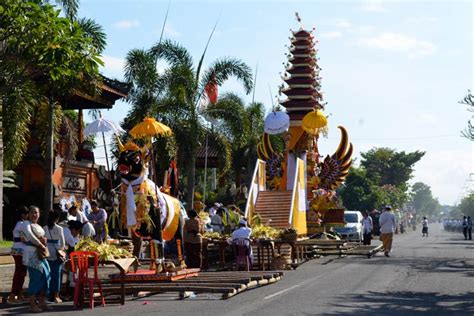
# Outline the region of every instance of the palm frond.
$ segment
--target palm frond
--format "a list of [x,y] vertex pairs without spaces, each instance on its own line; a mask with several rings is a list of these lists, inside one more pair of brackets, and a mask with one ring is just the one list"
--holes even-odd
[[79,6],[79,0],[55,0],[56,3],[60,5],[63,9],[65,14],[69,19],[74,20],[77,16],[77,14]]
[[77,21],[81,28],[84,32],[86,37],[89,37],[92,41],[93,46],[96,48],[99,53],[104,52],[106,45],[106,34],[104,31],[102,26],[97,23],[92,19],[88,18],[82,18]]
[[205,72],[200,80],[200,84],[199,88],[201,92],[205,90],[204,89],[211,80],[211,79],[215,79],[218,85],[222,85],[225,81],[231,77],[234,77],[243,84],[244,89],[247,94],[250,93],[253,86],[252,72],[250,67],[242,61],[238,59],[232,58],[224,58],[215,61],[211,65]]
[[4,152],[4,164],[6,169],[13,169],[21,160],[26,151],[28,144],[28,139],[30,135],[30,125],[34,107],[38,101],[38,95],[35,86],[33,82],[26,81],[26,82],[13,88],[1,97],[0,101],[2,113],[3,134]]
[[3,173],[3,188],[18,188],[18,187],[15,183],[15,181],[16,173],[12,170],[4,170]]
[[155,44],[150,50],[156,59],[163,59],[173,66],[177,66],[181,65],[191,69],[193,68],[193,61],[191,56],[186,48],[178,43],[170,40],[165,40],[160,43]]

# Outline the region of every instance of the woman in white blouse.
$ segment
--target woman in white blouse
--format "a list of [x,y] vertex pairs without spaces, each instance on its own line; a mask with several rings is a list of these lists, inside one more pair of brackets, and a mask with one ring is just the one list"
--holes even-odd
[[59,296],[61,285],[62,277],[62,268],[63,262],[58,258],[57,251],[63,251],[65,246],[65,240],[63,230],[58,224],[60,213],[54,211],[50,211],[48,217],[48,225],[44,226],[45,233],[47,238],[47,245],[50,255],[47,259],[51,270],[50,297],[50,301],[54,301],[56,303],[61,303],[62,301]]
[[21,303],[23,297],[22,292],[25,278],[27,271],[26,267],[23,264],[22,257],[24,245],[21,239],[21,232],[23,231],[25,224],[28,219],[29,208],[23,207],[18,211],[21,217],[14,227],[13,234],[13,240],[14,242],[11,251],[11,255],[13,256],[15,264],[15,268],[13,277],[11,293],[6,301],[10,304],[14,304]]
[[[40,215],[39,208],[35,206],[30,206],[29,211],[29,221],[27,221],[24,228],[21,233],[24,238],[23,264],[27,266],[29,278],[29,286],[28,291],[31,309],[34,312],[40,312],[48,309],[46,302],[45,296],[48,290],[50,279],[50,268],[46,259],[39,259],[39,252],[47,250],[45,232],[38,222]],[[39,304],[37,306],[36,299],[38,297]]]

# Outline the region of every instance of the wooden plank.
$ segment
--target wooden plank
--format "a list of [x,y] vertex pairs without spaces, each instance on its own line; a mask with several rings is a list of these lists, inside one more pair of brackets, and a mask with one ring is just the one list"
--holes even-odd
[[[157,284],[153,285],[129,286],[128,285],[125,289],[127,293],[133,292],[135,291],[152,292],[156,291],[161,292],[173,292],[190,291],[202,293],[232,293],[237,290],[233,287],[221,287],[203,286],[195,285],[183,286],[172,284]],[[114,293],[120,293],[121,290],[120,287],[103,287],[103,292]]]

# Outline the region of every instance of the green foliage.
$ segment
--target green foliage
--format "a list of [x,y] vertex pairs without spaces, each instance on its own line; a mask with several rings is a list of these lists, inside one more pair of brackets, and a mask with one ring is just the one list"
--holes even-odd
[[471,192],[470,194],[463,198],[457,208],[466,216],[469,216],[474,217],[474,192]]
[[408,201],[408,182],[411,178],[413,173],[414,164],[422,158],[425,153],[417,151],[412,153],[398,152],[389,148],[375,148],[365,153],[361,153],[362,159],[360,168],[353,167],[346,178],[345,185],[339,189],[339,193],[343,201],[343,205],[348,209],[366,210],[369,211],[380,208],[388,204],[394,207],[402,207],[404,203]]
[[340,188],[338,192],[342,199],[344,207],[351,210],[370,211],[380,206],[380,198],[377,193],[377,187],[367,176],[366,169],[360,168],[352,167],[345,181],[345,185]]
[[17,188],[16,184],[15,183],[15,177],[16,175],[14,171],[10,170],[4,170],[3,173],[3,187],[6,188]]
[[233,93],[226,93],[221,96],[217,104],[205,111],[205,114],[217,120],[214,125],[215,130],[227,140],[230,150],[228,158],[232,165],[234,177],[236,184],[240,185],[240,174],[243,168],[248,168],[248,166],[254,164],[257,156],[256,151],[256,146],[263,131],[263,104],[259,103],[255,103],[245,106],[244,101],[237,95]]
[[[45,129],[47,125],[43,124],[44,105],[48,104],[49,100],[58,100],[70,94],[73,89],[81,89],[94,93],[98,76],[98,68],[102,63],[99,57],[96,44],[91,37],[87,35],[77,22],[59,16],[59,11],[52,6],[39,1],[27,1],[3,0],[0,5],[0,71],[2,75],[0,79],[0,102],[4,116],[4,141],[7,145],[5,152],[5,164],[7,168],[13,168],[20,160],[26,149],[29,136],[29,125],[33,116],[39,114],[38,125],[41,129]],[[55,119],[60,122],[62,116],[59,108]],[[75,9],[71,7],[69,13],[73,14]],[[74,6],[73,0],[69,5]]]
[[[472,91],[468,90],[468,94],[460,101],[458,103],[468,106],[467,110],[472,113],[473,111],[474,113],[474,95],[470,92]],[[461,133],[462,136],[472,141],[474,141],[474,126],[470,119],[467,124],[467,126]],[[471,118],[473,118],[473,115],[471,115]]]
[[421,182],[413,183],[412,190],[412,202],[413,206],[416,210],[417,214],[429,217],[438,216],[442,209],[442,208],[437,199],[434,198],[431,191],[431,188],[427,185]]
[[376,184],[380,186],[387,185],[393,185],[406,190],[408,181],[412,178],[414,165],[417,162],[424,156],[425,152],[416,151],[411,153],[397,152],[393,149],[387,148],[374,148],[365,153],[361,153],[362,158],[361,165],[367,172],[368,177]]
[[[175,42],[168,40],[159,42],[148,50],[136,49],[130,51],[126,56],[125,78],[132,87],[128,101],[133,105],[122,125],[125,129],[129,129],[142,120],[145,116],[151,115],[171,127],[174,133],[174,140],[178,149],[179,163],[187,172],[188,188],[187,203],[192,206],[192,192],[194,188],[195,166],[195,157],[199,148],[204,146],[206,134],[210,135],[209,139],[215,142],[215,146],[219,151],[221,156],[222,170],[228,168],[230,160],[230,141],[206,126],[202,112],[198,105],[205,87],[211,78],[215,78],[216,82],[220,85],[232,76],[243,83],[246,92],[250,92],[252,85],[252,77],[250,68],[238,59],[230,58],[220,59],[212,63],[202,74],[194,67],[193,58],[186,48]],[[165,60],[169,66],[160,74],[156,70],[157,60]],[[226,110],[227,115],[233,114]]]

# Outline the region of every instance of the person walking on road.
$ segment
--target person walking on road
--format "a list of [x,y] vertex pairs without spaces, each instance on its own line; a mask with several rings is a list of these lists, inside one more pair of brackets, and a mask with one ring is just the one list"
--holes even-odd
[[472,221],[471,216],[468,216],[467,219],[467,231],[468,239],[471,240],[472,240]]
[[380,238],[383,244],[384,251],[385,257],[390,257],[390,253],[392,248],[393,235],[395,231],[396,225],[395,215],[391,211],[391,206],[387,205],[384,209],[383,213],[379,216],[380,230],[381,233]]
[[426,217],[423,217],[422,226],[422,237],[428,237],[428,221]]
[[367,212],[364,212],[363,215],[364,218],[362,219],[363,237],[363,244],[366,245],[370,245],[372,236],[371,236],[373,228],[373,223],[372,219],[368,214]]
[[463,234],[466,241],[468,238],[468,223],[466,215],[465,217],[464,215],[462,224]]

